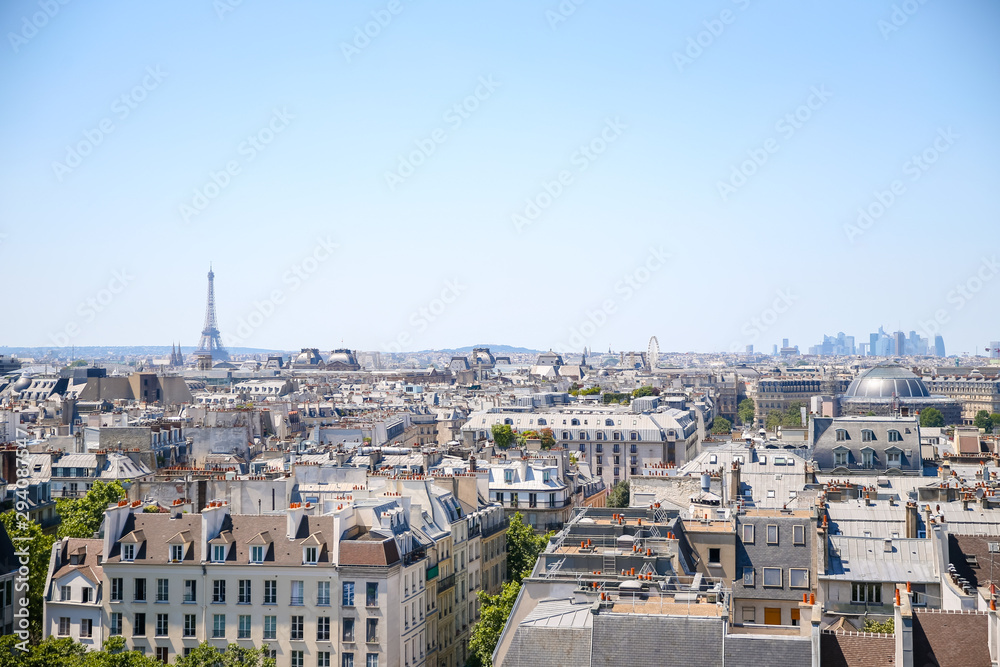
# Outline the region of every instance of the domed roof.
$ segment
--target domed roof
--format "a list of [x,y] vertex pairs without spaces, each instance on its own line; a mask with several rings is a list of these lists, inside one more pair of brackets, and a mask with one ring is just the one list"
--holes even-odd
[[32,380],[29,376],[22,374],[20,378],[14,383],[13,387],[13,391],[19,392],[24,390],[28,388],[31,384]]
[[901,366],[877,366],[866,371],[853,380],[847,390],[845,396],[850,397],[885,398],[900,397],[929,397],[930,393],[921,379],[910,371]]

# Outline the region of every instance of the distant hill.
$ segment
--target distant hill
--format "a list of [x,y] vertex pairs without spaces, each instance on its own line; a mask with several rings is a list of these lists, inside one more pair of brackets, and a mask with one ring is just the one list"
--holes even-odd
[[493,354],[502,354],[520,353],[537,354],[542,351],[521,347],[505,345],[487,344],[478,344],[476,345],[468,346],[452,349],[429,350],[425,352],[433,352],[450,353],[458,355],[466,355],[472,352],[473,348],[489,348]]

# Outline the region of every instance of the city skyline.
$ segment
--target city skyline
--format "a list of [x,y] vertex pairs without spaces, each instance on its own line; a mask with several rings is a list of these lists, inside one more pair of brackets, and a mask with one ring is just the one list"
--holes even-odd
[[0,257],[22,291],[14,315],[0,320],[3,345],[127,345],[159,339],[190,344],[203,323],[204,272],[215,263],[219,327],[228,345],[290,350],[307,343],[383,350],[455,347],[477,340],[504,340],[539,349],[642,349],[656,333],[665,350],[766,351],[786,337],[805,350],[828,331],[869,332],[874,323],[946,339],[949,353],[979,352],[1000,336],[986,314],[998,295],[995,222],[1000,206],[985,184],[998,180],[997,77],[999,8],[987,2],[917,3],[907,13],[890,2],[853,7],[798,4],[779,7],[738,0],[709,6],[591,5],[420,6],[409,2],[287,8],[228,3],[191,7],[63,6],[37,20],[38,4],[8,4],[0,14],[8,43],[0,74],[19,97],[0,112],[7,158],[0,174]]

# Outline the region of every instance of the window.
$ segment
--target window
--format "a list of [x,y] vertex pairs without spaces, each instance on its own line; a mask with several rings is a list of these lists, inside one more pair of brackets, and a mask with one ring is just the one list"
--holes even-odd
[[213,638],[224,638],[226,633],[226,618],[224,614],[213,614]]
[[134,581],[134,601],[139,602],[146,602],[146,578],[136,578]]
[[120,636],[122,633],[122,614],[117,612],[110,613],[110,636]]
[[366,656],[366,667],[378,667],[379,663],[378,654],[372,653],[368,653]]
[[782,587],[782,572],[781,568],[771,567],[763,567],[763,585],[766,587]]
[[123,601],[123,578],[111,578],[111,592],[110,597],[111,601]]
[[866,448],[862,450],[863,467],[870,468],[874,466],[875,457],[874,454],[874,450],[870,448]]
[[709,557],[708,561],[710,565],[721,565],[721,548],[709,548]]
[[847,441],[851,439],[850,438],[848,432],[844,429],[836,429],[836,440],[839,442]]
[[184,583],[185,592],[184,593],[184,602],[196,602],[196,580],[185,580]]
[[272,640],[276,639],[276,629],[277,627],[276,616],[272,615],[265,615],[263,618],[263,639],[268,640],[268,639]]
[[752,544],[754,543],[754,524],[744,524],[741,526],[742,530],[742,539],[743,543]]
[[172,562],[179,562],[183,559],[184,549],[184,545],[170,545],[170,558]]
[[134,561],[135,557],[135,544],[123,544],[122,547],[122,551],[121,560],[128,562]]
[[766,540],[768,544],[778,544],[779,538],[779,529],[778,525],[772,524],[766,525],[767,535]]
[[317,653],[317,667],[331,667],[331,653],[322,651]]
[[366,585],[366,606],[373,607],[378,605],[378,582],[368,582]]
[[302,580],[293,580],[291,583],[291,589],[290,604],[298,606],[304,604],[304,585]]
[[318,560],[318,548],[315,546],[308,546],[303,549],[303,564],[316,564]]
[[800,568],[791,568],[789,571],[789,586],[792,588],[809,588],[809,569]]
[[89,638],[93,636],[93,619],[81,619],[80,624],[80,638]]
[[165,602],[169,601],[169,579],[158,578],[157,581],[157,593],[156,602]]
[[745,623],[755,623],[755,607],[749,606],[744,606],[741,611],[742,615],[742,621]]
[[184,614],[183,637],[196,637],[197,618],[195,614]]
[[133,636],[145,636],[146,632],[146,622],[145,613],[140,612],[134,615],[132,632]]
[[888,431],[888,442],[902,442],[903,440],[902,436],[898,430],[892,429]]
[[169,647],[155,647],[155,653],[156,659],[166,664],[169,660]]
[[613,447],[613,453],[618,454],[620,453],[621,448],[620,444],[614,444]]
[[213,580],[213,603],[225,603],[226,599],[226,580]]
[[244,580],[238,580],[238,604],[251,604],[251,580],[248,579]]
[[775,498],[775,490],[771,489],[768,489],[766,493],[766,497],[769,498]]
[[292,650],[290,653],[290,667],[304,667],[304,651],[300,650]]
[[164,613],[158,613],[156,616],[156,624],[155,628],[156,632],[156,636],[165,636],[169,635],[169,631],[168,614]]
[[599,443],[595,446],[595,452],[599,453],[603,453],[603,444]]
[[881,584],[877,583],[868,583],[856,582],[852,584],[852,603],[859,604],[881,604]]
[[302,640],[304,637],[304,617],[300,615],[291,615],[290,632],[290,640]]
[[793,525],[793,544],[798,545],[805,545],[805,527],[802,525]]
[[258,564],[263,563],[264,559],[264,547],[259,545],[251,546],[250,553],[250,562],[253,564]]
[[60,601],[71,601],[71,587],[67,585],[59,586],[60,594]]
[[876,440],[875,434],[873,430],[868,429],[864,429],[862,432],[862,442],[871,442]]
[[849,450],[841,450],[839,451],[835,451],[834,456],[835,461],[834,462],[836,466],[844,466],[848,465]]
[[504,480],[506,484],[511,484],[513,481],[513,470],[508,469],[504,471]]
[[373,643],[378,641],[378,619],[374,618],[368,618],[366,621],[366,642]]
[[330,606],[330,581],[320,581],[317,585],[317,605],[322,606]]
[[59,622],[59,628],[58,632],[59,636],[69,636],[70,632],[70,617],[60,617]]
[[886,452],[886,460],[887,466],[897,467],[901,466],[901,454],[900,450],[890,450]]
[[342,621],[342,641],[347,642],[355,642],[355,620],[352,618],[344,618]]
[[630,432],[630,440],[634,441],[639,440],[639,436],[637,432],[633,431],[634,432]]
[[270,605],[277,604],[277,580],[265,580],[264,585],[263,604]]
[[754,586],[754,568],[750,566],[745,566],[743,569],[743,586]]
[[212,562],[221,563],[225,561],[226,557],[226,549],[225,545],[213,545],[212,550]]
[[597,431],[596,434],[596,440],[601,441],[605,440],[604,433],[603,431]]
[[354,667],[354,657],[353,653],[343,653],[342,656],[341,667]]
[[713,454],[709,456],[709,463],[714,465],[718,463],[718,459],[717,455]]
[[355,586],[354,582],[344,582],[342,585],[342,606],[354,607],[354,598]]
[[330,617],[317,617],[317,631],[316,641],[330,641]]
[[238,615],[238,639],[247,639],[251,637],[251,615]]

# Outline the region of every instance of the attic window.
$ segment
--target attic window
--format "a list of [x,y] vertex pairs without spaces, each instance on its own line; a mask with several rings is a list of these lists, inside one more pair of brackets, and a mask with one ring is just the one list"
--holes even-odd
[[135,544],[123,544],[122,547],[122,552],[121,561],[131,562],[135,560]]
[[184,545],[170,545],[170,558],[171,562],[179,562],[183,560],[184,550]]
[[250,562],[253,564],[258,564],[263,563],[264,559],[264,547],[260,545],[251,546],[250,553]]
[[315,546],[308,546],[303,548],[303,560],[304,564],[315,565],[318,560],[318,548]]
[[213,545],[212,550],[212,563],[221,563],[225,561],[226,557],[226,545]]

